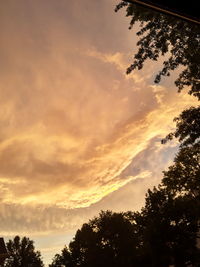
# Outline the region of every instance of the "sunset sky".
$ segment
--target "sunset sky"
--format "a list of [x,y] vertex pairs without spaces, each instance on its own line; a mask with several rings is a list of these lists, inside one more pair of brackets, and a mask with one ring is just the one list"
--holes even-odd
[[25,235],[35,240],[36,248],[40,250],[46,263],[67,244],[81,224],[99,213],[99,211],[108,209],[116,211],[137,210],[141,208],[147,188],[157,185],[162,177],[162,172],[172,161],[177,148],[176,142],[161,145],[160,141],[174,127],[173,118],[179,114],[181,110],[193,103],[194,99],[185,93],[178,94],[173,82],[177,73],[162,81],[159,85],[154,85],[154,77],[162,65],[162,59],[157,63],[148,62],[143,70],[127,76],[124,72],[131,62],[133,54],[137,51],[136,44],[137,38],[134,30],[128,30],[128,21],[124,11],[114,12],[116,0],[7,0],[1,2],[0,15],[0,62],[0,235],[7,240],[17,234],[21,236]]

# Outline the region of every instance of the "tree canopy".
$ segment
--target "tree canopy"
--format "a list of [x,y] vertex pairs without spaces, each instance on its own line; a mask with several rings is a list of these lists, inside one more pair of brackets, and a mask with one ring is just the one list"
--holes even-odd
[[63,266],[68,267],[72,267],[74,266],[71,255],[67,247],[64,247],[64,248],[61,253],[61,256],[60,254],[56,254],[53,259],[52,264],[49,265],[49,267],[59,267]]
[[116,267],[124,266],[131,267],[136,260],[136,246],[137,242],[135,238],[135,229],[134,224],[131,223],[129,216],[129,214],[123,213],[114,213],[110,211],[101,212],[99,216],[93,219],[86,223],[77,231],[73,241],[70,242],[68,251],[66,247],[60,256],[56,255],[51,266],[52,267],[57,266],[61,263],[65,266],[85,266],[90,267],[96,266],[101,267],[105,266]]
[[123,1],[117,5],[115,10],[117,11],[126,6],[126,16],[130,18],[130,23],[129,30],[133,27],[136,22],[139,22],[141,27],[137,34],[140,38],[137,44],[138,48],[138,52],[133,57],[133,62],[127,69],[127,75],[136,69],[141,69],[147,59],[157,61],[161,55],[166,55],[166,59],[163,63],[163,67],[156,76],[155,81],[156,83],[160,82],[162,76],[169,76],[170,72],[182,66],[182,70],[175,83],[178,88],[179,92],[186,86],[189,87],[189,93],[200,99],[200,29],[199,25],[187,22],[168,15],[163,14],[135,4],[131,4]]
[[196,107],[189,107],[191,108],[185,110],[177,117],[173,120],[176,122],[176,127],[175,131],[167,135],[167,137],[161,141],[164,143],[168,140],[175,138],[173,137],[178,138],[179,143],[180,141],[180,146],[183,147],[190,146],[196,143],[199,143],[200,133],[200,106]]
[[15,236],[13,240],[9,240],[6,244],[7,249],[9,257],[5,260],[4,266],[7,267],[43,267],[44,265],[42,261],[41,256],[39,251],[35,251],[34,242],[28,238],[26,237],[20,238],[19,236]]

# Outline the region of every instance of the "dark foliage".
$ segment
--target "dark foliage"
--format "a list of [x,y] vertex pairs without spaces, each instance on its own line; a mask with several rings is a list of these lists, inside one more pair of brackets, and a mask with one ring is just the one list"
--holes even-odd
[[162,139],[162,143],[164,143],[168,140],[175,138],[173,137],[178,138],[181,147],[191,146],[192,145],[199,142],[200,140],[200,106],[196,107],[192,107],[183,111],[179,116],[173,120],[176,122],[176,128],[174,132],[169,134],[163,141]]
[[135,69],[141,69],[148,58],[155,61],[162,55],[166,55],[167,59],[163,63],[163,68],[157,75],[155,79],[156,83],[160,82],[161,76],[169,76],[170,72],[181,66],[184,68],[175,82],[179,92],[183,89],[184,86],[189,86],[189,93],[199,98],[200,100],[200,29],[199,25],[191,24],[181,20],[177,20],[176,18],[153,11],[141,6],[133,4],[128,4],[123,1],[116,6],[116,11],[126,6],[126,16],[131,18],[129,28],[131,29],[136,22],[140,22],[141,29],[136,33],[140,38],[137,44],[139,48],[137,53],[134,56],[133,63],[127,68],[127,75]]
[[[50,265],[51,267],[55,266],[59,266],[60,262],[66,266],[82,266],[93,267],[95,266],[102,267],[106,266],[115,267],[125,266],[130,267],[135,263],[136,259],[136,243],[137,245],[135,230],[135,225],[130,221],[129,214],[123,213],[113,213],[109,211],[105,212],[101,212],[100,215],[87,223],[83,225],[81,229],[77,231],[73,241],[69,245],[69,250],[64,256],[63,249],[61,256],[56,255],[53,261],[54,265]],[[65,263],[67,259],[67,264]],[[68,265],[69,261],[71,263]]]
[[67,247],[66,247],[62,250],[61,255],[57,254],[55,256],[53,260],[52,264],[49,265],[49,267],[60,267],[64,266],[68,267],[72,267],[74,266],[71,255]]
[[5,267],[43,267],[44,265],[41,259],[41,256],[39,251],[35,251],[35,247],[34,246],[33,241],[26,237],[23,237],[21,240],[19,236],[16,236],[13,240],[9,240],[6,245],[9,256],[6,260],[4,264]]

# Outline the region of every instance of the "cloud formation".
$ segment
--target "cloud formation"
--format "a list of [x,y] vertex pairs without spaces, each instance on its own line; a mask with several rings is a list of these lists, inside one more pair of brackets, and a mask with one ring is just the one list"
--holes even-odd
[[127,76],[125,71],[130,62],[131,55],[136,49],[134,32],[127,31],[128,24],[124,14],[114,14],[115,1],[99,1],[87,0],[83,2],[76,0],[69,2],[65,0],[55,1],[24,0],[20,1],[7,0],[1,4],[0,17],[1,32],[0,53],[1,61],[0,84],[0,228],[3,235],[10,236],[18,233],[40,235],[74,231],[78,227],[86,220],[97,214],[102,209],[124,210],[140,208],[143,203],[145,190],[160,181],[163,168],[167,167],[176,149],[176,144],[161,146],[160,141],[174,126],[171,120],[194,100],[184,92],[178,95],[171,81],[165,80],[159,85],[154,85],[153,79],[162,62],[154,65],[149,63],[143,70]]

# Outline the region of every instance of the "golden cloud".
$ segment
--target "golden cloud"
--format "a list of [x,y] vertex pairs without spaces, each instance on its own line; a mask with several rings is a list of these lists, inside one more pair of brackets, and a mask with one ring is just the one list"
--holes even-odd
[[[173,128],[172,119],[183,109],[191,104],[191,97],[183,93],[179,95],[167,81],[158,86],[153,85],[153,72],[156,72],[155,65],[149,65],[142,71],[126,76],[125,69],[129,65],[130,53],[135,46],[132,33],[125,32],[125,20],[108,11],[107,1],[86,1],[87,5],[75,0],[70,4],[65,1],[48,1],[48,7],[44,2],[23,0],[19,3],[9,0],[3,4],[4,13],[0,18],[4,26],[1,35],[0,52],[3,68],[0,74],[0,118],[1,122],[0,135],[0,176],[1,220],[4,231],[14,230],[50,231],[74,227],[91,206],[96,205],[112,193],[120,191],[133,181],[146,177],[150,179],[154,167],[143,168],[135,174],[134,170],[125,174],[143,151],[151,151],[149,146],[155,147],[154,139],[165,135]],[[101,9],[102,17],[96,16],[96,8]],[[141,158],[135,167],[145,165]],[[86,19],[89,7],[91,16]]]

